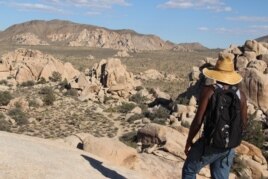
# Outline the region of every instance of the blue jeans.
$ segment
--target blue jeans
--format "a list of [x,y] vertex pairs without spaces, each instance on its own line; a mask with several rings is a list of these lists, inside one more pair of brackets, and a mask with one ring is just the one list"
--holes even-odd
[[228,179],[230,170],[233,160],[235,154],[234,149],[219,149],[209,146],[205,145],[203,139],[199,139],[198,141],[193,144],[189,152],[186,160],[183,167],[182,174],[182,179],[194,179],[196,178],[196,174],[205,166],[209,164],[210,164],[210,168],[211,176],[214,179]]

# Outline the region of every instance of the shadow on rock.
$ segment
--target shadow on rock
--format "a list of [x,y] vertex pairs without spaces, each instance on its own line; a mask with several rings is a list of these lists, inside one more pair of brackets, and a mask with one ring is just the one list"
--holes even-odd
[[117,179],[126,179],[125,177],[119,174],[115,171],[105,167],[101,164],[103,163],[90,157],[85,155],[80,155],[89,162],[91,166],[98,170],[101,174],[108,178]]

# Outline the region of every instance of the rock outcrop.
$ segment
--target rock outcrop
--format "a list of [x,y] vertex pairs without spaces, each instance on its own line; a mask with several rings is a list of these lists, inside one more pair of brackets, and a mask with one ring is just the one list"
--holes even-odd
[[1,71],[0,72],[0,76],[4,79],[10,77],[16,78],[17,83],[21,83],[29,81],[37,81],[42,78],[49,80],[53,73],[57,72],[61,75],[62,79],[67,79],[68,82],[75,77],[79,75],[80,72],[73,67],[70,63],[64,63],[50,55],[41,52],[37,50],[25,49],[21,48],[3,55],[1,59],[0,67]]
[[103,93],[112,95],[116,95],[120,97],[126,98],[130,95],[132,90],[137,86],[141,84],[140,81],[134,79],[133,74],[127,71],[126,66],[121,63],[120,59],[115,58],[111,58],[106,60],[104,59],[98,63],[94,64],[91,70],[86,74],[80,74],[77,79],[74,79],[71,83],[71,87],[82,90],[81,96],[81,100],[92,98],[100,98]]
[[49,45],[48,43],[39,39],[35,34],[29,33],[21,33],[23,34],[19,34],[12,37],[12,41],[16,43],[16,44],[27,45]]

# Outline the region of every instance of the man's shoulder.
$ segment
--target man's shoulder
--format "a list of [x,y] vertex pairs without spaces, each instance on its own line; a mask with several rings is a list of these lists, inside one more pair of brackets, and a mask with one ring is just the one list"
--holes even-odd
[[203,85],[203,90],[202,95],[205,97],[210,98],[214,92],[215,87],[212,85],[205,85],[204,87]]

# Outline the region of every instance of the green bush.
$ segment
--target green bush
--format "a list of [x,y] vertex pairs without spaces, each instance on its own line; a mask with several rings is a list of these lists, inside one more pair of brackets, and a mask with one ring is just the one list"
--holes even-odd
[[45,94],[43,98],[43,100],[44,104],[49,105],[53,105],[53,104],[56,99],[56,98],[53,92],[51,93]]
[[62,89],[66,89],[70,90],[71,88],[71,87],[66,78],[64,80],[59,83],[60,88]]
[[120,141],[131,147],[136,148],[137,146],[137,132],[133,131],[135,132],[130,132],[123,135],[119,138]]
[[244,132],[243,139],[243,140],[248,141],[248,142],[253,144],[259,148],[262,148],[265,139],[264,138],[263,127],[262,122],[253,120],[254,119],[249,119],[248,122],[247,126]]
[[0,85],[7,85],[8,84],[7,80],[0,80]]
[[69,89],[71,90],[66,90],[68,91],[63,94],[66,96],[72,96],[77,97],[78,95],[78,93],[76,89]]
[[132,103],[128,103],[124,102],[124,104],[123,102],[121,106],[118,106],[117,111],[121,113],[128,113],[129,112],[136,107],[136,105]]
[[[151,112],[147,111],[146,113],[145,111],[145,116],[154,121],[155,123],[157,120],[156,121],[157,117],[159,122],[161,120],[159,119],[163,119],[165,120],[169,117],[170,113],[171,112],[167,109],[161,106],[160,107],[155,110],[156,111]],[[161,121],[160,123],[162,123]]]
[[14,119],[18,125],[23,125],[28,123],[26,112],[25,114],[21,109],[22,108],[12,108],[14,109],[10,109],[8,112],[8,115]]
[[39,107],[39,105],[36,100],[29,100],[29,106],[32,107]]
[[106,96],[105,94],[104,99],[104,103],[105,105],[108,101],[113,100],[113,97],[111,96]]
[[19,85],[23,87],[34,86],[35,82],[30,80],[30,81],[23,82]]
[[136,89],[136,91],[140,91],[141,90],[145,88],[141,86],[137,86]]
[[49,81],[50,80],[54,82],[60,82],[62,79],[62,75],[58,72],[55,71],[51,74],[53,75],[49,77]]
[[50,87],[44,87],[40,89],[39,94],[44,94],[42,95],[46,94],[53,93],[53,89]]
[[140,114],[135,114],[131,116],[127,121],[127,122],[132,123],[135,121],[144,117],[144,115]]
[[12,96],[10,92],[8,91],[0,91],[0,105],[7,105],[13,97]]
[[56,99],[56,97],[55,97],[53,89],[50,87],[46,87],[42,88],[39,92],[40,94],[44,95],[43,98],[43,100],[44,104],[49,105],[53,105],[53,104]]
[[41,77],[37,82],[37,84],[46,84],[47,82],[45,78],[43,77]]
[[143,96],[139,93],[137,93],[133,95],[129,98],[129,100],[134,102],[138,104],[142,104],[146,102],[147,100],[147,98]]
[[[5,120],[1,118],[0,119],[0,130],[3,131],[8,131],[9,133],[11,125]],[[3,115],[2,112],[1,114]]]

